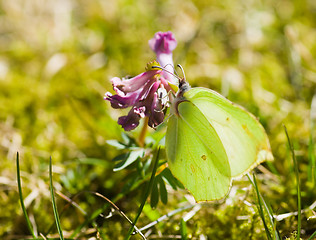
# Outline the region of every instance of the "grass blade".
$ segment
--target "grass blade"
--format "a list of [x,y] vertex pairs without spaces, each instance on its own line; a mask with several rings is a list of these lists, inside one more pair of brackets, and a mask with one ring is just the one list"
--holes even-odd
[[315,152],[314,148],[314,144],[313,137],[311,134],[310,136],[308,149],[309,163],[309,176],[308,176],[311,182],[312,182],[312,186],[315,186],[316,182],[316,172],[315,174],[316,161],[314,152]]
[[272,238],[269,230],[266,223],[264,213],[262,203],[263,205],[263,200],[259,192],[258,186],[257,184],[255,175],[253,173],[253,182],[251,179],[249,175],[247,175],[249,179],[252,183],[256,191],[258,202],[258,209],[261,219],[262,219],[266,234],[268,239],[271,240],[272,240]]
[[314,239],[315,236],[316,238],[316,231],[307,239],[310,240]]
[[294,149],[288,134],[286,126],[284,124],[284,127],[288,142],[290,150],[292,154],[292,156],[294,167],[296,179],[297,189],[297,197],[298,213],[297,218],[298,216],[297,222],[298,220],[297,233],[297,238],[298,240],[300,239],[301,225],[301,199],[300,182],[299,173],[297,161],[295,156]]
[[17,170],[17,179],[19,195],[21,205],[23,212],[27,225],[28,228],[34,239],[36,236],[33,230],[32,225],[29,218],[24,204],[22,192],[21,181],[20,173],[19,158],[19,153],[17,152],[16,162]]
[[139,208],[138,213],[133,222],[133,224],[130,228],[127,235],[126,234],[125,240],[129,240],[136,224],[141,213],[146,202],[147,198],[149,195],[151,191],[154,181],[157,168],[159,160],[160,147],[158,147],[158,151],[157,151],[155,160],[153,169],[150,180],[148,186],[144,195],[143,202],[142,202],[140,207]]
[[315,187],[316,181],[316,173],[315,171],[316,165],[314,140],[316,127],[316,93],[315,93],[312,100],[311,104],[310,113],[310,133],[308,150],[309,162],[309,172],[308,170],[309,176],[308,174],[309,179],[312,183],[312,186]]
[[181,239],[183,240],[187,240],[188,238],[187,229],[185,221],[184,221],[182,217],[180,224]]
[[64,240],[63,234],[61,226],[60,221],[56,204],[54,195],[54,191],[52,177],[52,158],[50,158],[49,167],[50,186],[51,195],[53,208],[56,224],[57,229],[61,240]]

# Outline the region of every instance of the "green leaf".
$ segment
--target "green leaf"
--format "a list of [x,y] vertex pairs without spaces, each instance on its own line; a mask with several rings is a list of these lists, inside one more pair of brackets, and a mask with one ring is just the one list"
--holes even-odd
[[177,190],[177,182],[173,175],[172,174],[169,168],[165,168],[161,173],[162,176],[165,181],[175,190]]
[[126,145],[125,145],[120,142],[116,140],[107,140],[106,143],[120,150],[125,149],[126,149]]
[[159,201],[159,197],[158,184],[156,178],[153,183],[152,189],[151,192],[151,196],[150,200],[151,206],[152,208],[156,208],[157,205]]
[[157,176],[159,177],[156,177],[159,184],[159,186],[160,198],[163,204],[167,204],[168,200],[168,194],[166,188],[165,183],[161,177],[162,176]]
[[126,153],[124,153],[117,156],[112,159],[113,162],[123,161],[127,161],[126,160],[128,157],[130,153],[128,152]]
[[[127,157],[120,162],[114,167],[114,171],[118,171],[123,169],[130,165],[134,162],[139,158],[143,157],[145,151],[143,150],[145,149],[138,149],[140,150],[135,150],[130,152],[130,153],[124,155],[120,155],[123,156]],[[117,160],[116,158],[115,162]]]
[[123,139],[123,141],[127,146],[132,140],[130,136],[129,138],[129,135],[124,132],[123,131],[121,135]]

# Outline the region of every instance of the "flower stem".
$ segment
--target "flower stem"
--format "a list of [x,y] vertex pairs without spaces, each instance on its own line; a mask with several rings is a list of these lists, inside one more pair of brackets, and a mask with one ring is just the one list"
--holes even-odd
[[148,122],[149,118],[147,117],[145,117],[144,120],[143,126],[140,133],[138,140],[139,145],[142,147],[144,146],[146,133],[147,131]]

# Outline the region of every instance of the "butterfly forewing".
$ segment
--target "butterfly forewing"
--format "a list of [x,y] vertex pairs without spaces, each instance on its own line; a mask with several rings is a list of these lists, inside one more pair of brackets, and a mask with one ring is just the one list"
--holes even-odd
[[189,101],[185,101],[178,104],[178,113],[171,116],[168,122],[168,127],[166,137],[166,149],[169,166],[172,172],[194,196],[197,201],[205,201],[219,199],[225,196],[229,190],[231,178],[231,172],[227,156],[224,148],[218,135],[199,109]]

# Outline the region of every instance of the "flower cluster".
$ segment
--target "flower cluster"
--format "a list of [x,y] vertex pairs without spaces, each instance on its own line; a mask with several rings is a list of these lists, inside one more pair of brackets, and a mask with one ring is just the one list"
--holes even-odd
[[[104,99],[110,101],[112,108],[131,108],[127,116],[123,116],[119,117],[118,122],[124,129],[126,132],[134,129],[139,125],[139,121],[141,118],[148,117],[148,125],[153,128],[162,123],[164,118],[166,105],[168,104],[166,98],[168,94],[172,90],[169,83],[175,84],[174,78],[171,74],[156,68],[152,68],[153,65],[159,65],[152,62],[147,69],[147,71],[129,79],[115,77],[111,79],[115,95],[108,92],[105,95]],[[158,63],[171,72],[173,72],[173,67],[172,52],[175,48],[177,44],[176,40],[171,32],[159,32],[149,41],[149,45],[156,54]]]

